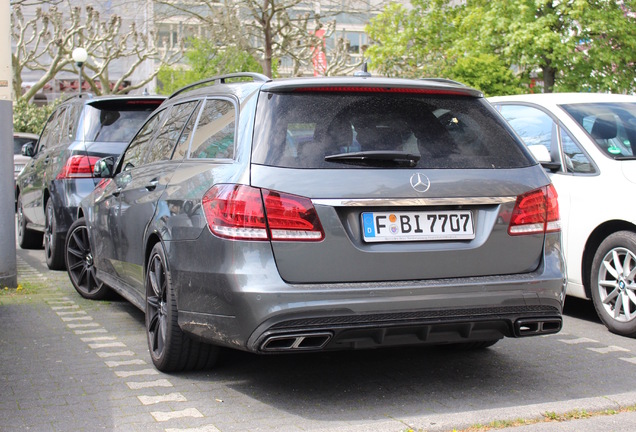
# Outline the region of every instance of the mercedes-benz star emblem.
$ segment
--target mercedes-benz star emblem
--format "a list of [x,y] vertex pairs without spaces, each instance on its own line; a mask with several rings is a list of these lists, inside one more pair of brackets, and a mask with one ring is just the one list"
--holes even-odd
[[421,193],[425,192],[429,189],[430,185],[430,181],[428,177],[424,175],[419,173],[414,173],[410,179],[410,183],[414,190]]

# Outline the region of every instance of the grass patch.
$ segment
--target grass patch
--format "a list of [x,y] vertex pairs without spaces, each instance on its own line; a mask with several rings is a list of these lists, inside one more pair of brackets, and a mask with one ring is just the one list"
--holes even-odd
[[[636,404],[616,409],[611,409],[599,411],[574,410],[563,413],[549,412],[543,413],[543,418],[533,419],[497,420],[495,420],[485,425],[477,424],[464,429],[452,429],[452,432],[479,432],[503,429],[548,422],[563,422],[594,417],[615,415],[628,412],[636,412]],[[416,430],[408,429],[404,432],[416,432]]]
[[43,283],[24,282],[18,284],[17,288],[1,287],[0,290],[0,304],[26,303],[34,300],[44,294],[51,291],[47,289],[47,285]]

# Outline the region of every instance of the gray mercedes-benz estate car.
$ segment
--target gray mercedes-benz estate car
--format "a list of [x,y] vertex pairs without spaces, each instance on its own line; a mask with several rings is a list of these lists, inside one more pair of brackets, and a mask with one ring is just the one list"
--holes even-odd
[[470,348],[486,348],[503,338],[551,334],[561,330],[565,271],[561,248],[557,197],[542,167],[534,161],[514,134],[478,91],[456,84],[436,81],[353,77],[271,80],[257,73],[221,76],[176,92],[150,117],[118,161],[108,157],[95,165],[102,182],[81,204],[78,221],[71,227],[67,241],[68,274],[81,296],[101,299],[112,288],[146,313],[146,327],[152,362],[163,372],[213,365],[221,346],[259,353],[284,353],[421,344],[454,344]]
[[44,242],[45,260],[50,269],[63,270],[65,261],[64,246],[65,236],[77,213],[79,202],[92,191],[99,180],[93,179],[93,164],[102,157],[120,154],[151,112],[163,102],[164,96],[108,96],[94,97],[85,93],[67,99],[58,106],[48,119],[38,140],[25,144],[22,149],[23,155],[31,158],[16,179],[16,202],[18,225],[18,245],[24,249],[41,248]]

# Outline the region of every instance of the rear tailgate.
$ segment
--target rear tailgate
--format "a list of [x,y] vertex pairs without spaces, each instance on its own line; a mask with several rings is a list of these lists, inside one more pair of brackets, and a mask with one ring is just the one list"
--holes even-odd
[[[252,166],[252,185],[312,198],[326,236],[322,242],[271,242],[275,259],[282,278],[291,283],[327,283],[373,281],[392,281],[500,275],[531,272],[540,265],[543,251],[544,233],[512,236],[507,232],[517,196],[545,185],[545,176],[539,167],[502,170],[432,170],[424,172],[417,170],[317,170],[312,171],[256,166]],[[363,217],[375,217],[374,225],[380,220],[380,234],[389,233],[387,238],[364,239]],[[425,175],[431,182],[425,197],[411,187],[411,177],[415,174]],[[434,221],[437,234],[430,239],[418,239],[415,233],[419,216],[421,231],[429,231]],[[401,235],[390,234],[392,226]],[[391,214],[396,216],[395,224],[391,222]]]

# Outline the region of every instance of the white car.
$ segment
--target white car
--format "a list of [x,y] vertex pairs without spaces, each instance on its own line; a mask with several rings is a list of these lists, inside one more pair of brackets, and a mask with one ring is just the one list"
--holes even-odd
[[39,138],[39,135],[30,133],[13,132],[14,152],[14,179],[16,179],[18,175],[24,167],[31,159],[31,158],[22,154],[22,149],[24,145],[30,143],[35,144]]
[[611,332],[636,338],[636,96],[583,93],[556,93],[495,97],[488,99],[506,119],[536,158],[547,169],[558,194],[562,227],[563,245],[568,274],[567,294],[577,297],[591,299],[600,318]]

